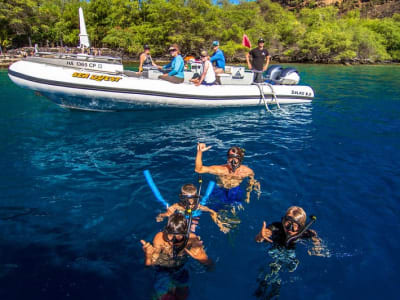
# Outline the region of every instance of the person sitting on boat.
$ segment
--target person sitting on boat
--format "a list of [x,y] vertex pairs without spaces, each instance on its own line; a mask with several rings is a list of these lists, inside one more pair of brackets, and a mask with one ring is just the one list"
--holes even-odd
[[143,46],[144,50],[142,54],[140,56],[139,66],[139,70],[140,74],[142,72],[144,68],[158,67],[153,61],[153,60],[150,54],[150,46],[146,44],[146,45]]
[[[218,215],[215,211],[211,209],[206,206],[200,204],[200,196],[198,195],[196,186],[192,184],[186,184],[181,187],[181,193],[179,196],[180,202],[174,204],[168,207],[167,211],[159,214],[156,218],[156,222],[161,222],[165,217],[169,217],[177,211],[178,211],[188,216],[196,217],[197,214],[201,211],[209,213],[212,219],[217,225],[223,233],[227,233],[230,229],[223,222],[219,220]],[[193,225],[197,225],[197,221],[193,220]]]
[[174,44],[170,46],[169,51],[170,55],[173,57],[172,61],[168,64],[162,67],[158,66],[158,68],[163,70],[172,69],[172,70],[167,73],[164,74],[159,76],[159,79],[165,80],[174,83],[178,84],[184,82],[184,61],[180,53],[178,44]]
[[188,220],[183,214],[175,213],[169,217],[168,222],[163,231],[157,233],[154,238],[152,244],[141,239],[142,248],[145,254],[145,266],[156,266],[156,276],[155,285],[156,299],[186,299],[188,295],[188,287],[189,275],[187,269],[183,267],[190,256],[204,265],[210,267],[213,263],[208,257],[204,249],[203,244],[199,237],[190,231],[190,225]]
[[192,82],[197,86],[201,85],[211,85],[215,84],[216,78],[214,70],[209,58],[208,52],[204,50],[205,51],[202,51],[200,56],[203,66],[203,71],[200,77],[193,79],[189,80]]
[[211,57],[210,60],[210,61],[213,65],[215,62],[214,71],[217,74],[224,73],[225,71],[225,59],[223,51],[219,49],[219,41],[213,41],[212,45],[213,47],[214,52]]
[[[246,54],[246,59],[248,66],[248,68],[254,72],[253,82],[257,83],[261,83],[264,81],[262,73],[267,70],[269,64],[270,58],[268,51],[264,48],[264,40],[265,39],[261,38],[258,41],[258,47],[251,50],[251,51]],[[264,62],[266,62],[265,66],[264,67]],[[251,58],[251,63],[250,60],[250,56]]]
[[[253,189],[260,193],[260,186],[258,181],[254,179],[254,173],[252,169],[242,164],[244,157],[244,150],[238,147],[231,147],[227,153],[227,163],[223,165],[204,166],[202,160],[202,154],[211,148],[211,146],[207,147],[205,143],[198,143],[197,148],[197,153],[195,163],[195,172],[200,173],[209,173],[217,176],[217,186],[211,195],[220,200],[221,201],[220,205],[214,206],[217,211],[222,208],[221,205],[234,205],[239,204],[239,208],[241,208],[240,202],[245,198],[245,202],[249,204],[250,198],[250,194]],[[240,185],[245,178],[249,178],[248,184],[245,197],[244,198],[244,193]]]
[[295,248],[295,243],[302,240],[311,240],[314,246],[307,252],[311,255],[324,256],[329,256],[329,252],[321,246],[321,241],[316,232],[309,228],[317,218],[311,215],[311,220],[306,224],[307,217],[303,208],[297,206],[293,206],[288,208],[285,215],[280,222],[274,222],[267,226],[265,220],[260,231],[255,238],[257,243],[266,242],[271,243],[272,247],[267,251],[273,261],[269,265],[258,277],[259,286],[255,292],[255,296],[260,299],[275,299],[274,297],[279,296],[281,284],[281,279],[279,273],[286,269],[289,272],[294,272],[299,265],[299,261],[296,257]]

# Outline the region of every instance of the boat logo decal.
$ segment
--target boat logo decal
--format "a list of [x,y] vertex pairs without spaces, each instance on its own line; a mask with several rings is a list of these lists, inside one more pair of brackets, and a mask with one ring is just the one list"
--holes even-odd
[[94,75],[94,74],[90,76],[90,73],[86,73],[74,72],[72,75],[72,77],[82,78],[94,80],[99,81],[108,81],[117,82],[121,80],[122,78],[123,77],[114,76],[98,75]]
[[310,96],[311,96],[313,95],[309,92],[307,92],[301,91],[291,90],[291,94],[294,95]]

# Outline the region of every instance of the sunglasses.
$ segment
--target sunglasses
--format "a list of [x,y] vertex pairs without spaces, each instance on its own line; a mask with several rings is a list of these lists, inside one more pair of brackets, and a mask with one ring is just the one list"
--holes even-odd
[[169,49],[169,53],[170,52],[178,51],[176,49]]

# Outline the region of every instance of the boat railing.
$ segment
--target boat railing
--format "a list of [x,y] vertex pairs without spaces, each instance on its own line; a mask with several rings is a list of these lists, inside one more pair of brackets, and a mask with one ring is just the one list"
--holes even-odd
[[74,60],[103,63],[114,64],[118,64],[118,65],[122,64],[122,60],[120,57],[100,56],[96,56],[85,54],[60,53],[48,52],[38,52],[34,54],[34,57],[55,58],[59,59]]

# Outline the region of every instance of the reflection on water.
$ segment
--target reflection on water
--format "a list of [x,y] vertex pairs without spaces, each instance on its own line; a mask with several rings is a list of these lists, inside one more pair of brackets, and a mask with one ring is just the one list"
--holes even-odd
[[[197,271],[196,264],[190,263],[190,299],[249,299],[256,287],[259,266],[265,267],[266,252],[252,241],[264,219],[268,223],[280,216],[290,205],[298,205],[318,217],[316,229],[329,246],[331,258],[308,257],[306,248],[299,247],[295,257],[301,262],[294,273],[279,272],[281,283],[280,294],[283,299],[296,297],[330,299],[370,297],[383,296],[362,282],[375,282],[374,286],[395,286],[398,280],[393,265],[397,257],[399,226],[398,213],[400,154],[400,108],[397,99],[400,83],[396,68],[323,66],[299,66],[303,80],[314,88],[317,96],[312,104],[283,106],[283,112],[275,107],[272,114],[261,108],[212,109],[206,110],[173,109],[119,113],[89,113],[64,110],[44,98],[11,85],[4,72],[0,72],[0,87],[2,91],[0,102],[0,275],[0,299],[148,299],[152,288],[152,271],[143,267],[143,256],[139,239],[150,240],[164,225],[154,221],[155,216],[165,209],[154,198],[142,174],[148,168],[165,199],[170,203],[177,203],[180,185],[198,180],[193,168],[197,142],[204,142],[213,147],[202,157],[206,166],[226,163],[226,150],[236,145],[247,149],[244,163],[254,170],[262,191],[259,200],[254,193],[249,204],[243,203],[244,210],[238,212],[237,229],[226,235],[220,232],[210,218],[203,218],[197,230],[217,268],[212,272]],[[392,220],[390,232],[377,229],[387,227],[387,220]],[[203,179],[205,185],[215,177],[206,174]]]

